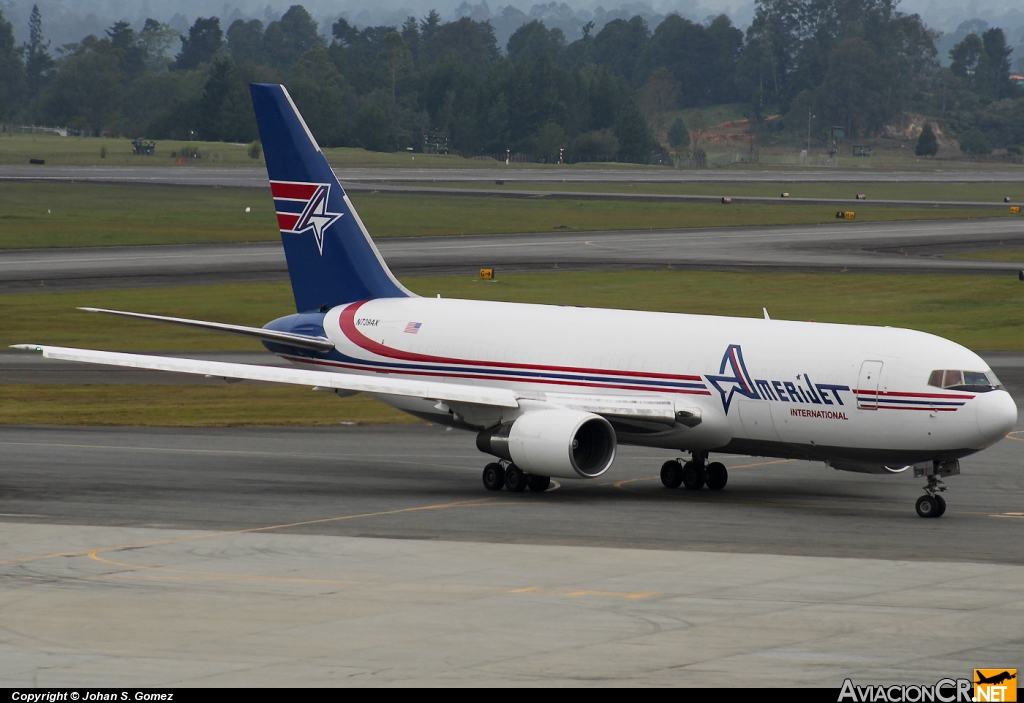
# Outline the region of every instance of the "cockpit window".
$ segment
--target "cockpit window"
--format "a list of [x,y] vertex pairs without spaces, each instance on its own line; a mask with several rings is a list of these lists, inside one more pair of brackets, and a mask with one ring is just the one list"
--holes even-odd
[[1003,388],[999,380],[992,372],[949,370],[936,370],[930,374],[928,385],[944,389],[977,392],[985,392]]

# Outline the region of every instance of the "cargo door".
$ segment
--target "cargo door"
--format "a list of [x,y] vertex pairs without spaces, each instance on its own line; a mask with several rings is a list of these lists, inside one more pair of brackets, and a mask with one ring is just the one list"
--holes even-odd
[[879,391],[883,361],[863,361],[856,391],[858,408],[875,411],[878,407]]
[[741,399],[737,397],[735,401],[737,405],[742,426],[747,437],[752,440],[779,441],[780,439],[772,418],[770,403],[766,401]]

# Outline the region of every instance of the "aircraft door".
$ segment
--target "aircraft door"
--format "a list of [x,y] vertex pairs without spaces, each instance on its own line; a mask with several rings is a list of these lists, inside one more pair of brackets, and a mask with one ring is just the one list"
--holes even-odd
[[748,439],[770,441],[779,441],[780,439],[772,418],[770,403],[766,401],[756,400],[745,400],[737,398],[733,401],[736,403],[742,425]]
[[878,397],[883,361],[864,361],[860,373],[857,389],[857,403],[859,409],[876,410],[878,406]]

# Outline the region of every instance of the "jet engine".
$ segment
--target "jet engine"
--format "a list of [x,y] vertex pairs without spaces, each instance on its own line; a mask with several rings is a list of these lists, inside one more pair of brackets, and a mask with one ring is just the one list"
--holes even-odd
[[613,463],[617,446],[615,432],[607,420],[596,414],[571,409],[553,409],[527,412],[513,422],[480,432],[477,437],[477,447],[482,451],[510,461],[528,474],[570,479],[579,478],[594,478],[604,473]]

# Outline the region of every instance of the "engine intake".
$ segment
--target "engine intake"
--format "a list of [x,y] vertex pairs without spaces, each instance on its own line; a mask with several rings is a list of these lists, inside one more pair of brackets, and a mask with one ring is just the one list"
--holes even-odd
[[511,461],[527,473],[560,478],[594,478],[604,473],[613,463],[617,446],[615,432],[607,420],[596,414],[566,409],[529,411],[511,423],[480,432],[477,437],[477,447],[482,451]]

